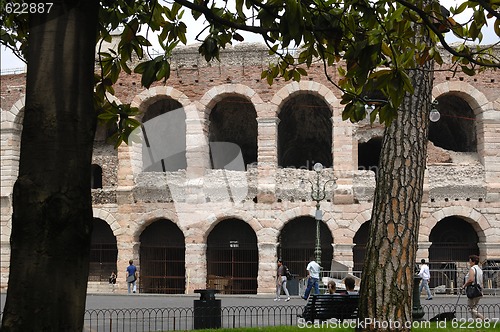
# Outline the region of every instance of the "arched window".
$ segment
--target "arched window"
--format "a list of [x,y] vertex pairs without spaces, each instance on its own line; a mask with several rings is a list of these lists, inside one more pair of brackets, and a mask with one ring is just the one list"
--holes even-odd
[[430,122],[429,133],[429,140],[433,142],[435,146],[450,150],[457,152],[473,152],[477,151],[477,141],[475,121],[475,116],[473,111],[466,101],[454,94],[446,94],[437,98],[438,103],[437,107],[441,116],[438,122]]
[[91,167],[91,189],[97,189],[102,188],[102,169],[99,165],[95,164],[92,164]]
[[210,113],[210,127],[209,131],[210,153],[213,169],[222,169],[232,162],[241,154],[243,161],[243,168],[246,169],[248,164],[257,163],[257,129],[256,112],[254,106],[244,98],[232,96],[234,97],[227,97],[218,102]]
[[278,166],[299,168],[312,170],[312,166],[318,162],[322,163],[326,168],[332,167],[333,160],[332,155],[332,129],[331,112],[327,104],[321,98],[308,94],[301,94],[290,98],[285,102],[279,115],[280,121],[278,127]]
[[382,138],[377,137],[371,139],[365,143],[358,143],[358,170],[369,170],[374,171],[376,176],[379,163],[382,142]]
[[186,115],[182,106],[179,102],[170,98],[164,98],[153,103],[147,110],[142,119],[142,126],[144,137],[144,141],[142,145],[142,155],[144,172],[163,172],[176,171],[187,168],[186,153]]

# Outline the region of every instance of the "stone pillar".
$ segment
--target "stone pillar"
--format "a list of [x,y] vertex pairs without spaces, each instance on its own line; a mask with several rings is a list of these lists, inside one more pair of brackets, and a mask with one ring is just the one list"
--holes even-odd
[[432,244],[432,242],[418,242],[418,246],[416,256],[416,261],[420,263],[421,259],[425,259],[427,263],[429,260],[429,249]]
[[189,243],[188,237],[186,240],[186,251],[185,255],[186,273],[186,294],[193,294],[195,289],[207,289],[207,260],[206,253],[207,247],[206,243]]
[[492,258],[496,259],[496,258],[500,257],[500,242],[490,241],[487,243],[478,243],[478,246],[480,254],[480,261],[483,261],[489,258],[491,259]]
[[276,172],[278,164],[277,147],[277,138],[279,118],[275,117],[269,117],[267,118],[258,118],[258,167],[257,199],[259,203],[272,203],[276,201],[275,193],[276,185]]
[[[483,131],[477,133],[478,141],[478,151],[483,160],[482,160],[485,170],[485,177],[484,181],[486,188],[486,202],[496,202],[500,201],[500,168],[497,166],[500,165],[500,156],[498,152],[500,149],[500,142],[498,139],[498,134],[500,131],[500,113],[494,109],[492,104],[491,109],[480,114],[476,119],[483,122],[479,129]],[[497,110],[499,105],[497,104]]]
[[[117,236],[118,255],[117,260],[117,284],[118,292],[122,293],[127,292],[126,274],[126,270],[129,265],[129,261],[131,258],[134,262],[134,264],[137,268],[140,279],[141,276],[141,271],[139,258],[140,242],[130,239],[128,235],[123,235],[121,236]],[[139,289],[140,281],[138,281],[137,285],[140,294],[141,290]]]
[[334,195],[333,200],[335,204],[352,204],[354,201],[353,187],[354,169],[357,169],[357,165],[353,165],[353,144],[357,143],[353,139],[353,126],[339,117],[333,116],[331,120],[333,124],[332,140],[333,166],[334,173],[337,178],[337,188]]
[[333,259],[338,262],[343,264],[349,267],[351,271],[354,265],[353,258],[353,249],[354,245],[353,243],[337,244],[333,243],[335,244],[332,244],[333,248]]
[[128,145],[122,143],[118,148],[118,158],[117,181],[117,187],[116,191],[117,203],[118,205],[129,204],[133,204],[133,195],[132,191],[135,185],[135,177],[137,172],[142,171],[142,144],[135,143]]
[[188,178],[199,178],[204,176],[206,169],[210,169],[210,162],[208,132],[209,124],[210,126],[209,120],[203,119],[195,106],[186,107],[186,152],[187,170]]
[[278,243],[258,243],[259,260],[257,282],[258,285],[257,290],[257,294],[273,294],[276,290],[276,283],[275,278],[277,266],[277,251]]
[[195,106],[186,107],[186,160],[187,164],[185,184],[185,201],[191,203],[205,203],[204,184],[204,177],[207,170],[211,169],[210,158],[210,153],[208,135],[209,121],[202,118]]

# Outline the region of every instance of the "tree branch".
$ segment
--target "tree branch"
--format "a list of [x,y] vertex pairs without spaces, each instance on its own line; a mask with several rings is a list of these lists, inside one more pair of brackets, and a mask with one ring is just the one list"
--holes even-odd
[[446,41],[442,33],[440,33],[438,29],[429,18],[427,13],[414,5],[404,0],[397,0],[395,1],[406,7],[415,11],[420,17],[424,23],[425,26],[436,34],[444,49],[445,49],[451,54],[468,60],[472,63],[481,66],[495,68],[500,68],[500,63],[486,63],[479,61],[473,56],[476,53],[469,53],[459,52],[452,48]]

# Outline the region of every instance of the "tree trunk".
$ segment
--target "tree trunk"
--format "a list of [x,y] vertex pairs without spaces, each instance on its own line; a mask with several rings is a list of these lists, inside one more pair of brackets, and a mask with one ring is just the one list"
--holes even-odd
[[429,120],[432,94],[433,63],[429,62],[425,66],[410,72],[410,78],[415,88],[414,95],[405,95],[402,108],[397,117],[385,131],[380,158],[369,236],[361,283],[360,324],[358,330],[374,331],[387,330],[410,330],[406,324],[412,324],[412,295],[414,271],[418,238],[424,177],[426,162]]
[[3,314],[2,331],[81,331],[83,326],[89,263],[89,252],[92,222],[92,211],[90,185],[91,160],[96,121],[96,116],[93,106],[93,85],[95,44],[97,29],[98,1],[93,0],[55,1],[49,14],[30,15],[27,81],[19,170],[19,175],[13,189],[13,205],[10,272],[6,303]]

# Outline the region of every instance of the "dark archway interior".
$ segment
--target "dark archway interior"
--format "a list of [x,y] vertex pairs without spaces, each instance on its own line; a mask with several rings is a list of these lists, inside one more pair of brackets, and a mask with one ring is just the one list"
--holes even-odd
[[[303,217],[299,217],[289,221],[282,229],[279,240],[278,252],[278,256],[282,258],[286,266],[290,269],[291,273],[299,275],[299,277],[306,277],[306,267],[309,262],[310,256],[314,254],[316,239],[316,220],[312,217]],[[333,239],[331,232],[324,222],[320,222],[320,240],[322,253],[321,258],[321,265],[324,271],[329,271],[331,268],[331,262],[333,258],[333,246],[332,248]]]
[[178,226],[169,220],[164,219],[160,219],[148,226],[140,235],[140,272],[141,278],[139,279],[141,292],[146,293],[177,294],[183,294],[185,291],[185,238]]
[[118,252],[116,239],[109,225],[104,220],[97,218],[93,218],[93,228],[91,238],[91,244],[89,268],[89,281],[107,281],[112,272],[117,273],[117,258]]
[[451,216],[443,219],[437,223],[430,233],[430,240],[432,244],[429,250],[429,258],[430,262],[464,262],[468,261],[468,256],[472,254],[480,255],[478,245],[479,239],[477,233],[469,223],[459,217]]
[[145,141],[142,146],[142,154],[144,171],[151,172],[158,172],[175,171],[187,168],[186,155],[186,116],[181,104],[177,101],[170,98],[165,98],[155,102],[149,106],[142,119],[142,125]]
[[377,171],[379,163],[381,149],[382,143],[382,138],[377,137],[371,139],[365,143],[358,143],[358,170],[373,170],[377,175]]
[[362,224],[358,231],[356,233],[353,239],[354,244],[353,251],[354,271],[361,271],[363,270],[365,254],[366,254],[366,247],[369,237],[370,225],[370,221],[366,221],[366,222]]
[[102,188],[102,169],[99,165],[95,164],[92,164],[91,167],[91,189],[98,189]]
[[[209,139],[211,143],[211,154],[212,164],[214,169],[223,169],[236,158],[240,152],[243,159],[243,166],[246,170],[247,165],[257,162],[257,115],[254,106],[244,98],[232,96],[234,97],[227,97],[217,103],[211,112],[209,119],[210,120]],[[226,144],[219,149],[211,142],[224,142],[235,143],[231,146]]]
[[290,98],[284,105],[279,115],[280,122],[278,128],[278,166],[285,167],[303,168],[311,170],[313,165],[317,162],[321,163],[326,167],[332,167],[333,160],[332,155],[332,129],[331,112],[327,104],[321,99],[315,96],[308,94],[301,94]]
[[249,225],[241,220],[232,218],[224,220],[217,224],[210,233],[207,240],[207,288],[216,289],[225,294],[257,294],[257,278],[259,258],[258,257],[257,238],[255,233]]
[[466,101],[455,95],[451,94],[447,94],[437,98],[438,103],[437,108],[442,116],[439,121],[430,123],[429,132],[429,139],[435,145],[444,149],[460,152],[477,152],[477,141],[475,121],[475,116],[473,111]]

